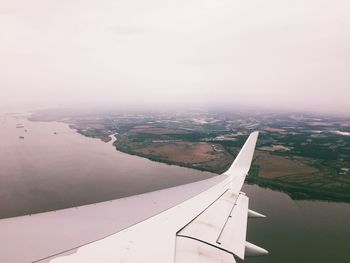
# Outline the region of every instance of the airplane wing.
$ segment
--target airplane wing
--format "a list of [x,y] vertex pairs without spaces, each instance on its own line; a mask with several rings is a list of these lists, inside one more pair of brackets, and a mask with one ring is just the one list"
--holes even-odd
[[[247,256],[262,255],[268,252],[246,241],[247,217],[265,217],[248,209],[249,198],[240,191],[250,167],[258,135],[255,131],[249,137],[233,164],[224,174],[198,182],[131,197],[75,208],[10,219],[0,220],[0,243],[3,251],[10,251],[0,255],[0,262],[98,263],[122,262],[127,263],[141,262],[184,263],[192,262],[205,263],[234,263],[236,257],[243,259]],[[19,230],[13,234],[13,229]]]

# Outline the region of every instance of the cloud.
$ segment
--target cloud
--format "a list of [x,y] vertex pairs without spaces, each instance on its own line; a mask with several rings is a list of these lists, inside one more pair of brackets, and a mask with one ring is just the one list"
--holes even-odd
[[186,105],[243,105],[350,114],[348,105],[350,76],[350,38],[348,12],[350,5],[348,1],[337,0],[331,3],[324,0],[265,1],[189,0],[167,1],[155,0],[105,1],[89,0],[84,2],[76,0],[51,1],[35,0],[30,2],[22,0],[8,1],[0,3],[0,10],[12,10],[0,13],[0,74],[1,103],[47,105],[96,104],[165,105],[181,106]]

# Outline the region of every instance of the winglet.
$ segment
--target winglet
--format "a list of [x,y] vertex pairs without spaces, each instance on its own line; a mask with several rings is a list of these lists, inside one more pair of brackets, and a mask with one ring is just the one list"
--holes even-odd
[[232,184],[231,188],[235,192],[239,192],[245,180],[246,175],[247,175],[250,168],[253,157],[256,144],[258,136],[258,132],[257,131],[250,134],[250,135],[231,166],[224,174],[232,177]]
[[234,176],[238,171],[241,175],[243,172],[246,176],[250,168],[255,148],[258,136],[258,132],[257,131],[250,134],[250,135],[231,166],[224,174]]

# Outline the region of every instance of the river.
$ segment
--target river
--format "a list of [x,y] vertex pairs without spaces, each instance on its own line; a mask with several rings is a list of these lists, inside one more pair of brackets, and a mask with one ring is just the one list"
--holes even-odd
[[[107,200],[168,187],[207,178],[213,174],[157,163],[140,157],[132,156],[116,151],[112,145],[99,140],[85,137],[70,129],[67,124],[55,122],[32,122],[27,120],[25,116],[16,114],[0,114],[0,218],[9,217],[58,209]],[[269,250],[271,255],[248,259],[244,262],[252,263],[308,262],[350,262],[350,204],[313,201],[294,201],[286,194],[246,184],[243,190],[250,198],[250,208],[266,215],[267,219],[249,219],[247,240]]]
[[0,137],[1,141],[0,150],[0,218],[3,218],[59,209],[108,200],[151,191],[208,178],[214,174],[149,161],[147,159],[129,155],[115,150],[111,143],[104,143],[98,139],[88,138],[79,134],[74,130],[70,129],[67,124],[56,122],[36,122],[28,121],[26,117],[18,114],[0,114]]
[[250,209],[260,212],[266,215],[267,219],[249,219],[247,241],[263,247],[271,252],[268,256],[255,258],[251,258],[245,261],[249,263],[273,263],[277,262],[292,263],[310,263],[314,262],[321,263],[333,262],[342,263],[346,263],[350,262],[350,255],[349,251],[350,239],[350,204],[318,201],[294,201],[287,195],[283,193],[262,188],[257,186],[245,185],[243,189],[250,198]]

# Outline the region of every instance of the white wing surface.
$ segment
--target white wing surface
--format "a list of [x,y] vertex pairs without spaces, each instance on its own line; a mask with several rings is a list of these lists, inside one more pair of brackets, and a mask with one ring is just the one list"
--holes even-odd
[[[50,240],[39,238],[43,234],[40,230],[38,222],[42,222],[43,227],[42,231],[54,232],[54,239],[58,242],[48,242],[44,245],[27,244],[29,251],[35,250],[36,253],[26,251],[29,260],[21,261],[21,257],[17,255],[18,261],[0,261],[5,262],[41,262],[64,263],[107,263],[115,262],[132,263],[137,262],[174,263],[229,263],[236,262],[235,257],[243,259],[248,255],[266,255],[267,251],[250,243],[246,242],[246,231],[248,214],[259,218],[261,214],[248,210],[248,197],[240,191],[250,167],[257,139],[258,133],[254,132],[249,137],[233,164],[223,175],[199,182],[146,194],[83,207],[35,215],[30,220],[26,217],[17,218],[17,222],[0,220],[0,232],[15,226],[28,230],[28,225],[37,228],[39,240]],[[63,233],[55,233],[54,227],[59,228]],[[14,242],[9,232],[6,237]],[[0,236],[0,244],[6,240]],[[7,244],[9,249],[15,244]],[[156,199],[160,204],[154,204]],[[9,253],[7,259],[12,259]],[[41,247],[45,253],[40,252]],[[137,212],[142,209],[142,213]]]

